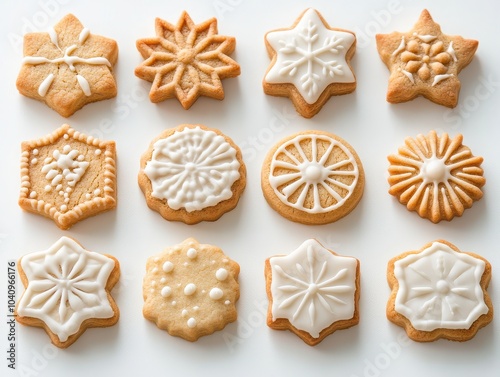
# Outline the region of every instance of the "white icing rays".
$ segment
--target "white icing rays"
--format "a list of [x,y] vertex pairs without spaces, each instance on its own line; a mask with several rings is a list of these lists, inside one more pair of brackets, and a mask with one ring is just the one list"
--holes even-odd
[[158,140],[154,145],[152,157],[147,163],[144,170],[152,184],[152,196],[161,199],[166,199],[169,207],[175,210],[183,208],[190,212],[213,206],[229,198],[233,195],[231,187],[240,177],[239,171],[240,165],[236,157],[236,150],[221,136],[210,130],[204,130],[199,127],[193,128],[186,127],[181,131],[177,131],[167,138]]
[[392,155],[388,157],[390,163],[389,172],[390,193],[398,197],[401,202],[407,205],[407,209],[417,211],[420,216],[429,218],[432,222],[437,222],[443,217],[450,221],[454,216],[463,214],[464,209],[472,206],[473,201],[482,198],[482,192],[480,188],[485,182],[483,171],[480,166],[483,160],[481,157],[473,156],[469,148],[462,145],[462,135],[457,135],[453,140],[445,133],[439,137],[432,130],[427,137],[420,135],[416,139],[408,138],[405,142],[405,146],[400,148],[397,155]]
[[[357,183],[359,175],[359,170],[354,157],[350,151],[338,141],[325,135],[311,134],[302,134],[283,144],[277,149],[271,161],[269,181],[272,188],[281,201],[288,206],[310,213],[325,213],[336,209],[343,205],[351,195]],[[310,152],[306,152],[303,146],[310,146]],[[325,194],[325,199],[321,199],[321,193]],[[334,160],[333,155],[339,156]]]
[[444,243],[434,242],[430,247],[417,254],[411,254],[396,262],[394,272],[399,284],[399,288],[395,301],[395,310],[409,319],[416,330],[431,331],[438,328],[457,329],[468,329],[483,314],[488,313],[488,308],[484,301],[484,297],[480,282],[485,266],[484,261],[464,253],[457,252]]
[[[53,28],[50,28],[49,33],[51,41],[63,55],[62,57],[50,59],[43,56],[27,56],[23,58],[23,63],[26,64],[36,65],[43,64],[56,64],[58,65],[63,63],[67,65],[71,71],[76,73],[76,78],[79,85],[85,95],[88,96],[92,95],[90,85],[87,79],[78,73],[75,64],[104,65],[111,67],[111,63],[104,57],[98,57],[82,58],[76,55],[72,55],[74,51],[78,48],[78,44],[73,44],[65,48],[64,51],[59,46],[57,34]],[[50,73],[41,83],[38,89],[38,94],[43,97],[45,96],[55,78],[54,74]],[[90,33],[88,29],[84,28],[79,35],[78,42],[81,46],[86,41]]]
[[288,319],[293,326],[308,333],[315,338],[319,337],[321,331],[337,321],[350,319],[354,316],[355,304],[356,276],[357,262],[355,258],[338,256],[333,254],[313,239],[306,241],[296,250],[289,255],[269,258],[272,271],[271,291],[273,296],[272,311],[273,321],[279,318]]
[[109,277],[114,267],[114,260],[97,253],[85,251],[76,241],[66,237],[62,237],[46,251],[31,253],[22,258],[21,265],[28,281],[28,285],[25,292],[19,302],[17,313],[22,316],[37,318],[43,321],[53,333],[57,335],[61,342],[65,342],[69,337],[77,332],[84,321],[91,318],[109,318],[113,316],[114,312],[109,302],[105,288]]
[[293,29],[289,30],[271,32],[266,35],[267,40],[277,53],[277,58],[276,62],[267,74],[265,80],[270,83],[292,83],[307,103],[312,104],[317,101],[321,94],[330,83],[350,83],[356,81],[353,74],[345,59],[345,55],[356,39],[352,33],[331,30],[326,27],[314,9],[309,9],[304,14],[299,22]]

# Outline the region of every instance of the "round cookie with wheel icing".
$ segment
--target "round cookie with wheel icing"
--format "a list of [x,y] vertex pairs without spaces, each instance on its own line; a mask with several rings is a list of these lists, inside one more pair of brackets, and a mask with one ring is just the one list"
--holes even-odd
[[138,178],[139,185],[145,196],[148,206],[162,215],[165,219],[175,221],[182,221],[188,224],[194,224],[203,221],[214,221],[218,219],[225,213],[235,208],[246,185],[246,170],[239,147],[228,137],[218,130],[199,125],[184,124],[175,128],[164,131],[151,143],[149,148],[143,155],[141,159],[141,167]]
[[220,248],[211,245],[198,243],[195,239],[189,238],[180,244],[167,248],[160,253],[149,258],[146,267],[146,274],[143,281],[143,292],[144,302],[143,313],[145,318],[155,323],[159,328],[167,331],[170,335],[181,337],[190,341],[196,341],[199,337],[211,334],[222,329],[229,323],[234,322],[237,318],[236,302],[239,298],[239,290],[238,277],[240,268],[238,264],[226,256]]
[[333,134],[323,131],[311,130],[301,132],[287,137],[276,144],[268,153],[263,164],[261,175],[261,184],[264,196],[271,207],[281,215],[290,220],[306,224],[324,224],[336,221],[350,213],[356,206],[362,197],[365,179],[362,164],[355,150],[343,139]]
[[463,137],[460,133],[451,139],[446,132],[439,136],[435,131],[430,131],[428,135],[419,135],[415,138],[406,138],[404,146],[400,147],[397,154],[391,155],[388,158],[390,164],[388,181],[390,185],[389,193],[394,196],[411,211],[416,211],[422,218],[426,218],[435,223],[445,220],[450,221],[456,216],[462,216],[465,209],[470,208],[474,202],[482,198],[483,194],[481,188],[486,183],[481,166],[483,158],[472,154],[471,149],[462,144]]
[[438,240],[427,244],[419,250],[406,252],[390,260],[388,264],[387,277],[389,285],[392,290],[387,306],[387,318],[392,322],[404,328],[411,339],[421,342],[429,342],[442,338],[455,341],[466,341],[474,337],[479,329],[489,324],[493,318],[493,307],[487,288],[491,278],[491,265],[486,259],[474,253],[460,251],[455,245],[443,240]]

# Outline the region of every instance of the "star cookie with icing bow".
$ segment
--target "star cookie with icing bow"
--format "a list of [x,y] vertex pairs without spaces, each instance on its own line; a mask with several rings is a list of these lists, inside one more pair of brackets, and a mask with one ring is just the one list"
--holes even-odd
[[410,31],[404,33],[396,32],[389,34],[377,34],[376,38],[379,55],[390,71],[389,83],[387,93],[387,101],[391,103],[399,103],[412,100],[418,96],[422,96],[437,104],[452,108],[457,106],[461,84],[458,78],[459,72],[470,63],[478,47],[478,41],[463,38],[459,36],[449,36],[442,33],[439,25],[435,23],[428,11],[424,8],[418,21]]

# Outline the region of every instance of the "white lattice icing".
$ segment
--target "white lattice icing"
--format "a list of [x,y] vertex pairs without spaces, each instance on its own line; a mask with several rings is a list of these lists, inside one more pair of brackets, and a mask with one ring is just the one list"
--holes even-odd
[[352,71],[346,61],[346,54],[355,42],[355,35],[348,32],[333,30],[326,27],[315,9],[308,9],[294,28],[290,30],[284,30],[269,32],[266,37],[268,42],[277,53],[277,58],[275,63],[266,75],[265,80],[270,83],[290,83],[294,85],[307,103],[314,104],[327,86],[333,83],[351,83],[356,81]]
[[293,326],[308,333],[315,338],[319,337],[321,331],[337,321],[350,319],[354,316],[355,306],[356,276],[357,262],[355,258],[334,255],[313,238],[306,241],[297,249],[289,255],[273,257],[269,260],[272,274],[271,291],[273,300],[272,307],[272,315],[273,321],[279,318],[288,319]]
[[72,335],[78,332],[82,323],[86,320],[92,318],[110,318],[114,316],[114,312],[109,302],[105,288],[109,277],[115,265],[113,260],[101,254],[84,250],[77,242],[67,237],[62,237],[46,251],[31,253],[22,258],[21,265],[28,281],[28,285],[25,292],[19,302],[17,309],[18,315],[37,318],[43,321],[53,333],[57,335],[60,341],[64,342]]
[[183,208],[190,212],[213,206],[232,197],[233,193],[231,187],[240,177],[239,169],[240,165],[236,156],[237,152],[222,136],[210,130],[204,130],[199,127],[191,128],[187,127],[155,142],[151,159],[145,166],[144,171],[152,183],[152,196],[161,199],[166,199],[169,207],[175,210]]
[[489,309],[484,301],[484,296],[480,283],[481,278],[485,268],[485,262],[468,254],[458,252],[442,242],[434,242],[430,247],[417,254],[410,254],[394,263],[394,274],[398,281],[399,287],[395,300],[395,310],[409,319],[416,330],[431,331],[438,328],[457,329],[467,329],[482,315],[487,313]]

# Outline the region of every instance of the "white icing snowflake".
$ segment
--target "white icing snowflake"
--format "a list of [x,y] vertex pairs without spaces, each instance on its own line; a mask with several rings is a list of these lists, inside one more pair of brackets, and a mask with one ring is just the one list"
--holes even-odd
[[186,127],[181,131],[177,131],[172,135],[158,141],[154,144],[152,158],[148,161],[144,170],[152,184],[152,196],[161,199],[166,199],[169,207],[175,210],[183,208],[190,212],[215,205],[224,200],[230,199],[233,194],[231,187],[240,177],[239,171],[240,165],[236,157],[236,150],[221,136],[210,130],[204,130],[199,127],[191,128]]
[[91,318],[109,318],[113,316],[114,312],[109,302],[105,288],[109,277],[114,267],[114,261],[106,256],[84,250],[77,242],[67,237],[62,237],[46,251],[31,253],[22,258],[21,265],[28,281],[28,286],[20,301],[17,309],[18,315],[37,318],[43,321],[53,333],[57,335],[61,342],[65,342],[69,336],[77,332],[84,321]]
[[69,187],[74,188],[77,183],[79,182],[89,165],[89,162],[84,160],[84,155],[75,149],[72,149],[70,145],[65,145],[62,152],[57,149],[54,150],[52,158],[48,157],[43,166],[41,172],[46,174],[45,178],[50,182],[50,186],[45,189],[49,192],[51,187],[58,187],[64,183]]
[[276,62],[266,75],[266,81],[270,83],[292,83],[307,103],[312,104],[317,101],[321,94],[330,83],[351,83],[355,81],[354,76],[346,61],[346,54],[355,41],[355,36],[351,33],[328,29],[314,9],[308,9],[293,29],[270,32],[266,37],[269,43],[277,53],[277,58]]
[[479,316],[488,312],[488,308],[484,301],[484,296],[480,283],[485,267],[484,261],[464,253],[457,252],[447,245],[439,242],[434,242],[430,247],[417,254],[411,254],[396,262],[394,272],[399,284],[399,288],[395,301],[395,310],[409,319],[416,330],[431,331],[437,328],[458,329],[468,329]]
[[279,318],[288,319],[293,326],[300,330],[306,331],[317,339],[321,331],[337,321],[350,319],[354,316],[355,306],[356,276],[357,262],[355,258],[338,256],[333,254],[313,239],[304,242],[299,248],[289,255],[269,258],[272,271],[271,291],[273,296],[272,311],[273,321]]

